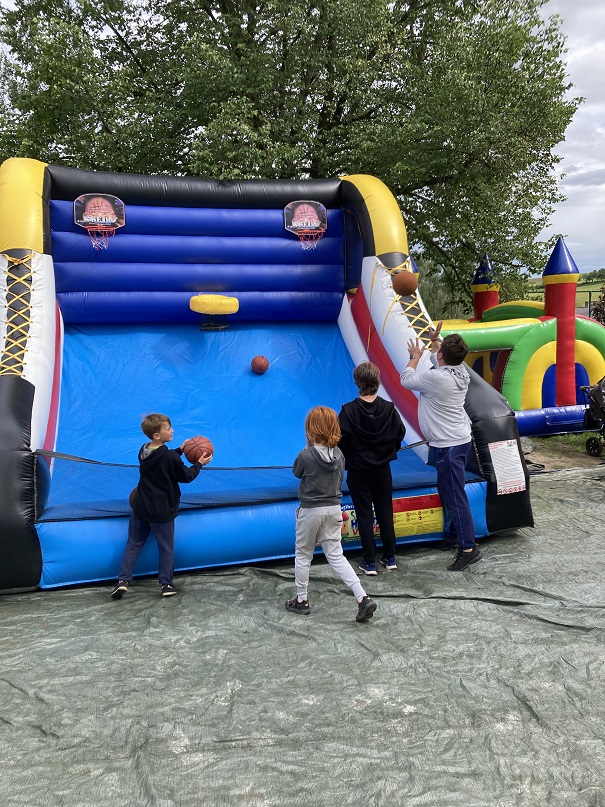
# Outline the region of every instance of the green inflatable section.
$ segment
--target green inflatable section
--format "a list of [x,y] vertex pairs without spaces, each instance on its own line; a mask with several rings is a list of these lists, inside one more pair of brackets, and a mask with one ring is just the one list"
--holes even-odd
[[[511,350],[502,379],[502,394],[514,411],[521,410],[523,380],[530,362],[537,350],[547,344],[556,340],[556,319],[550,319],[545,321],[524,322],[509,324],[504,323],[501,328],[474,328],[462,331],[465,341],[471,351],[486,351]],[[599,335],[603,341],[605,354],[605,329],[600,328],[604,333]],[[442,334],[454,333],[444,329]],[[594,339],[587,338],[586,340],[594,343]],[[586,325],[597,324],[585,321]]]

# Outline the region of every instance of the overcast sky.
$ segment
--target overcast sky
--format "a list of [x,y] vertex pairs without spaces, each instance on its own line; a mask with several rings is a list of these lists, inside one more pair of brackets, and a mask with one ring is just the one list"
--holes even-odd
[[565,56],[569,78],[574,86],[572,95],[586,98],[576,113],[566,132],[566,140],[554,150],[564,158],[557,169],[566,175],[562,182],[562,189],[568,199],[558,205],[550,227],[543,235],[562,234],[569,250],[581,273],[605,267],[605,0],[549,0],[542,9],[546,15],[557,14],[562,18],[562,31],[567,37],[567,52]]

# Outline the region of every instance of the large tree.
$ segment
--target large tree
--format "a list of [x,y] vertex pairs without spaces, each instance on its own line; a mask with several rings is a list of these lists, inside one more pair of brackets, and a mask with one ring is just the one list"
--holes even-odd
[[384,180],[399,199],[413,247],[435,265],[452,290],[465,294],[480,257],[487,251],[506,290],[515,287],[520,267],[540,272],[550,245],[536,242],[559,196],[553,169],[557,161],[551,150],[562,138],[579,100],[569,98],[562,56],[564,44],[556,17],[544,22],[538,13],[544,0],[322,0],[311,3],[270,0],[15,0],[13,9],[3,9],[0,36],[4,49],[0,109],[0,157],[27,156],[84,168],[152,173],[187,173],[223,178],[280,177],[327,177],[350,173],[372,173]]

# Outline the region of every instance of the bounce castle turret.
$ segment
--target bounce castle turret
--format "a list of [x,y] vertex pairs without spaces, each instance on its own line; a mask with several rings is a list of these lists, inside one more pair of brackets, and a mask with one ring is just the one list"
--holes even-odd
[[575,314],[576,289],[579,271],[563,239],[559,238],[543,272],[545,295],[544,303],[530,300],[518,300],[505,303],[499,303],[499,289],[489,257],[484,254],[473,280],[474,318],[467,320],[449,320],[443,324],[443,333],[461,332],[470,348],[467,362],[476,372],[502,394],[515,412],[520,435],[538,435],[582,430],[585,407],[581,386],[596,384],[605,374],[605,328],[594,320]]
[[499,293],[500,287],[493,277],[493,269],[487,253],[483,257],[475,274],[472,285],[474,310],[474,319],[470,321],[480,320],[484,312],[488,309],[498,305],[499,301]]
[[553,317],[557,320],[555,377],[555,399],[557,406],[574,405],[576,400],[575,343],[576,336],[575,309],[576,291],[579,272],[563,240],[560,237],[542,275],[545,289],[544,304],[544,317]]

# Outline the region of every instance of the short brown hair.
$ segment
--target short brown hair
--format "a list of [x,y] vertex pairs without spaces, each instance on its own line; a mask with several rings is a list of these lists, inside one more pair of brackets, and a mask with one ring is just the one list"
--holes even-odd
[[308,413],[305,423],[305,431],[314,443],[331,447],[337,446],[341,436],[341,432],[337,414],[333,409],[323,406],[317,406]]
[[467,344],[459,334],[450,334],[443,339],[441,346],[441,351],[443,358],[447,365],[460,365],[464,360],[469,351]]
[[171,426],[170,418],[165,415],[158,413],[151,413],[144,417],[141,424],[142,431],[148,438],[153,439],[153,435],[159,432],[163,423],[166,422]]
[[353,374],[354,381],[359,390],[360,395],[372,395],[378,392],[380,384],[380,371],[377,365],[368,361],[362,363],[355,368]]

